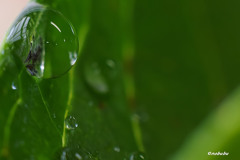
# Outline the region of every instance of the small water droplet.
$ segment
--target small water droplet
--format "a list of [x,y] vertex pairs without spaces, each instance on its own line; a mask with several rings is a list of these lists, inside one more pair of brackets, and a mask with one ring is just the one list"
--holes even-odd
[[96,63],[94,63],[90,65],[86,65],[84,75],[85,73],[85,78],[87,83],[93,90],[94,91],[99,94],[107,94],[109,91],[109,87],[105,78],[101,70],[99,65]]
[[67,152],[65,151],[63,151],[61,155],[61,160],[67,160]]
[[116,77],[117,73],[117,66],[115,61],[111,59],[108,59],[106,60],[105,69],[107,73],[108,78],[112,79]]
[[72,116],[68,116],[65,120],[65,124],[66,128],[70,130],[74,129],[78,127],[78,125],[76,121],[75,117]]
[[56,118],[56,114],[54,112],[53,116],[54,120]]
[[75,153],[75,157],[79,160],[82,160],[82,156],[78,153]]
[[94,156],[94,155],[82,148],[80,148],[76,146],[72,146],[70,147],[66,147],[62,148],[58,151],[57,151],[55,155],[55,159],[68,160],[98,160],[97,155]]
[[115,148],[114,146],[114,151],[119,152],[120,152],[120,148],[116,146]]
[[14,90],[17,90],[17,86],[16,86],[15,82],[12,82],[11,88]]
[[132,154],[131,154],[129,158],[129,160],[146,160],[145,155],[144,153],[140,152],[136,152]]
[[52,78],[60,76],[67,72],[76,62],[78,55],[78,40],[77,36],[74,31],[73,27],[67,19],[60,13],[51,9],[49,9],[38,4],[38,6],[30,10],[24,11],[11,28],[9,33],[7,37],[7,43],[11,44],[15,44],[16,47],[12,49],[11,53],[16,54],[22,61],[28,72],[33,76],[40,78]]
[[106,61],[107,66],[112,69],[116,68],[115,67],[115,62],[113,60],[109,59]]

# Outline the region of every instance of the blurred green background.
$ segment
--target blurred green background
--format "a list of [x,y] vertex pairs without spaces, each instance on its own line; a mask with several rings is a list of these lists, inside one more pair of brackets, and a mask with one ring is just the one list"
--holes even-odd
[[[239,31],[240,23],[239,18],[240,10],[240,1],[213,1],[197,0],[193,1],[189,0],[173,1],[162,0],[158,1],[153,0],[147,1],[139,0],[135,1],[134,20],[134,29],[136,49],[135,70],[135,75],[137,95],[137,102],[141,112],[148,114],[148,119],[142,123],[146,148],[150,156],[157,159],[165,159],[170,156],[181,147],[191,134],[211,112],[215,111],[224,98],[228,96],[239,84],[240,78],[238,71],[240,67],[240,40]],[[232,158],[223,156],[225,159],[240,158],[240,155],[232,150],[228,150]],[[208,150],[213,152],[224,151],[230,147],[225,145],[217,146],[217,150]],[[210,141],[205,146],[216,146]],[[205,154],[207,159],[207,152],[203,152],[199,149],[199,154]],[[210,136],[214,139],[219,133],[215,133]],[[231,122],[223,116],[223,120],[230,124]],[[239,142],[239,132],[234,141]],[[234,146],[239,149],[239,144]],[[217,158],[209,156],[209,159]]]

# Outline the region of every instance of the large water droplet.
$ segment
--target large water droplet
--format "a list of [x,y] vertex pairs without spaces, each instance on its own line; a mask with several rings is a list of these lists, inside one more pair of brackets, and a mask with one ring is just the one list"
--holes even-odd
[[78,127],[78,125],[76,121],[75,117],[72,116],[68,116],[65,120],[65,124],[66,128],[70,130],[74,129]]
[[15,52],[11,52],[19,57],[24,64],[29,73],[33,76],[40,78],[50,78],[57,77],[67,72],[75,63],[77,59],[78,55],[78,40],[75,32],[74,31],[73,27],[65,17],[60,13],[56,11],[37,5],[37,7],[33,7],[22,14],[17,20],[12,27],[8,35],[7,40],[7,44],[13,44]]
[[93,64],[85,66],[85,77],[86,81],[90,87],[91,87],[93,91],[99,94],[107,94],[109,91],[109,87],[100,67],[98,63],[93,63]]

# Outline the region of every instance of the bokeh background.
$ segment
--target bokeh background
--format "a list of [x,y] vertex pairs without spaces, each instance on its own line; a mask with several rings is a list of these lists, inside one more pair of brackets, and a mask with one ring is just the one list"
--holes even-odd
[[[233,0],[227,1],[221,0],[217,1],[195,0],[151,0],[147,1],[143,0],[136,0],[133,5],[133,13],[126,12],[126,18],[129,14],[133,26],[129,37],[133,39],[131,43],[134,43],[134,73],[136,96],[136,102],[138,109],[137,113],[141,118],[141,126],[143,134],[143,139],[147,153],[151,159],[166,159],[177,156],[183,155],[189,159],[198,157],[200,159],[220,159],[221,157],[207,156],[208,152],[228,152],[231,154],[225,159],[235,159],[240,158],[238,151],[240,144],[240,120],[238,117],[240,110],[239,103],[233,103],[233,106],[237,106],[234,111],[230,105],[223,103],[234,94],[239,94],[239,92],[234,92],[239,85],[240,79],[239,69],[240,67],[240,22],[239,18],[240,12],[240,1]],[[5,1],[0,1],[0,42],[3,40],[3,36],[7,29],[26,4],[26,0],[22,1],[17,0]],[[215,117],[223,107],[225,109],[219,119]],[[213,123],[215,119],[220,120],[219,123]]]
[[0,18],[1,22],[0,29],[0,44],[2,43],[5,35],[9,28],[16,18],[21,12],[28,2],[28,0],[0,0]]

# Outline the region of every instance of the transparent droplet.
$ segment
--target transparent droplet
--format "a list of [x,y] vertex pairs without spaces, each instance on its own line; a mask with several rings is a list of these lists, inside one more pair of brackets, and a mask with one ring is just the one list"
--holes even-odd
[[144,153],[140,152],[136,152],[132,154],[131,154],[129,158],[129,160],[146,160],[145,155]]
[[114,146],[114,151],[119,152],[120,152],[120,149],[117,145],[115,148]]
[[116,68],[115,67],[115,62],[113,60],[109,59],[106,61],[107,66],[112,69]]
[[76,121],[75,117],[72,116],[68,116],[65,120],[65,124],[66,128],[70,130],[74,129],[78,127],[78,125]]
[[92,89],[94,91],[99,94],[107,94],[109,91],[109,87],[100,67],[97,63],[94,63],[90,65],[86,65],[85,70],[85,77],[86,81],[88,84]]
[[51,9],[49,9],[40,5],[35,5],[37,6],[31,8],[24,11],[11,28],[9,33],[7,37],[7,44],[14,44],[15,48],[13,48],[11,53],[18,56],[23,63],[29,73],[33,76],[40,78],[50,78],[57,77],[67,72],[76,62],[78,55],[78,39],[74,31],[73,27],[67,19],[60,13]]
[[82,160],[82,156],[78,153],[75,153],[75,157],[79,160]]
[[54,120],[56,118],[56,114],[54,112],[53,116]]
[[11,88],[14,90],[17,90],[17,87],[15,82],[12,82]]

